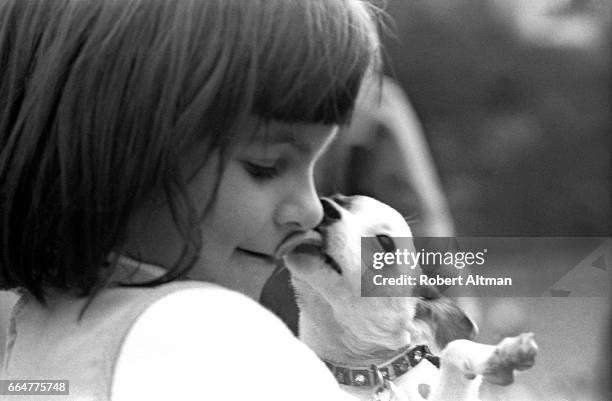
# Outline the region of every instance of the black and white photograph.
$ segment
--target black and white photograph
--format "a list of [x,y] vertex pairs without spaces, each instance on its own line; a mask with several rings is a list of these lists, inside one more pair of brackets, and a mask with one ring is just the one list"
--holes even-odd
[[0,0],[0,400],[65,401],[274,401],[612,401],[612,4],[609,0]]

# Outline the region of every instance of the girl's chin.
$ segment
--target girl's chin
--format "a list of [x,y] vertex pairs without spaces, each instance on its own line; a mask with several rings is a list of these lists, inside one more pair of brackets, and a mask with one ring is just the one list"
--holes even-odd
[[276,264],[272,258],[266,257],[260,257],[249,253],[236,250],[232,258],[228,261],[227,272],[231,279],[227,280],[228,287],[238,291],[258,301],[262,289],[265,283],[275,269]]
[[[229,257],[219,258],[212,260],[210,258],[201,260],[199,265],[190,272],[189,277],[190,279],[216,283],[224,287],[244,294],[255,300],[258,300],[263,286],[274,270],[276,266],[275,261],[271,258],[254,254],[235,248]],[[210,255],[210,253],[203,252],[203,255]]]

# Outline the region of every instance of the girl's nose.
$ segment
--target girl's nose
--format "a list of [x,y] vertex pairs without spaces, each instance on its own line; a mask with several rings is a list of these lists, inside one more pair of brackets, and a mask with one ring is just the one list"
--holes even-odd
[[314,228],[322,221],[324,216],[323,207],[314,187],[313,182],[307,187],[303,187],[296,191],[292,191],[288,200],[283,207],[281,213],[281,223],[287,225],[291,225],[298,229],[307,230]]

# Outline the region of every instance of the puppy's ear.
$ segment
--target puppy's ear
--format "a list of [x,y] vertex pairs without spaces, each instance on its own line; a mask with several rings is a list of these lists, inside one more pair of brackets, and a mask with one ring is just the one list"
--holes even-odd
[[464,312],[456,305],[448,299],[441,298],[434,300],[422,300],[417,304],[415,316],[414,318],[423,321],[431,327],[435,336],[435,340],[439,348],[442,349],[450,342],[457,339],[472,339],[478,334],[478,328]]

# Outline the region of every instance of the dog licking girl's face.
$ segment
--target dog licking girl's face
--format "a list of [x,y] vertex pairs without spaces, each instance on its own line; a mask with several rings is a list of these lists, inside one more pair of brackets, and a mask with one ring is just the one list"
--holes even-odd
[[[387,286],[389,292],[387,297],[361,297],[361,274],[373,274],[371,267],[362,269],[361,237],[376,237],[377,241],[365,241],[364,246],[377,247],[363,252],[382,252],[397,248],[414,250],[411,231],[404,219],[396,210],[374,199],[362,196],[347,197],[338,195],[331,198],[323,198],[324,219],[316,229],[290,239],[279,249],[285,263],[291,273],[301,313],[316,315],[315,319],[334,320],[341,326],[358,336],[382,338],[381,332],[389,334],[388,339],[397,338],[398,344],[380,344],[389,348],[418,343],[429,344],[434,350],[441,349],[450,341],[460,338],[471,338],[475,333],[475,326],[454,303],[441,297],[435,288],[414,287],[412,296],[406,296],[406,290],[395,286]],[[397,269],[400,275],[399,267],[391,265],[384,269]],[[420,274],[420,266],[413,273]]]

